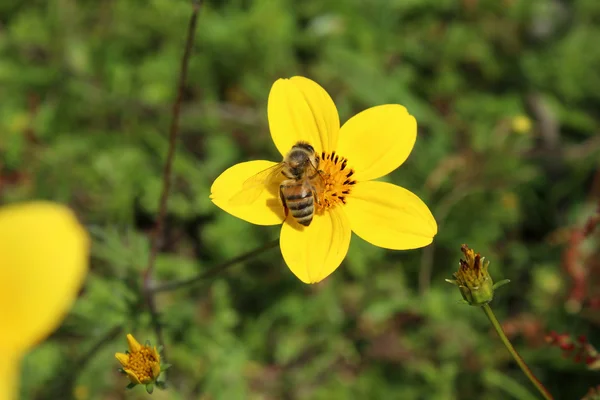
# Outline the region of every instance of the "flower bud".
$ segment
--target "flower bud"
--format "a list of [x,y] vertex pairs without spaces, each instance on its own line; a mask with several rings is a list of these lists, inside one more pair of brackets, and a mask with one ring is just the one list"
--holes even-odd
[[445,280],[448,282],[457,285],[460,291],[462,296],[467,303],[474,306],[480,306],[492,301],[494,293],[494,289],[508,282],[509,281],[502,281],[495,285],[488,271],[489,262],[485,261],[485,258],[476,253],[466,245],[462,244],[461,249],[465,257],[465,261],[461,258],[458,271],[453,274],[454,280]]

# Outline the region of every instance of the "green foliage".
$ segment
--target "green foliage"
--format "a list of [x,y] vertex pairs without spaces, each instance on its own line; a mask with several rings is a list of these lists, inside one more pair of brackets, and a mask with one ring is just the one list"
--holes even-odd
[[[203,1],[185,94],[165,232],[154,276],[159,281],[186,279],[277,237],[279,228],[253,226],[222,212],[208,199],[213,178],[238,161],[278,158],[269,136],[266,107],[269,88],[277,78],[301,74],[316,80],[331,93],[343,121],[365,108],[384,103],[403,103],[419,121],[419,138],[406,164],[386,178],[411,190],[429,204],[441,228],[431,248],[396,253],[374,247],[354,236],[344,265],[321,285],[306,287],[289,272],[276,248],[199,285],[157,295],[170,369],[166,374],[167,390],[153,390],[157,399],[532,399],[534,392],[489,327],[482,312],[459,303],[460,293],[444,282],[456,270],[462,242],[487,256],[495,282],[509,277],[512,283],[499,291],[492,305],[500,318],[515,326],[528,318],[537,331],[515,328],[512,337],[518,350],[557,398],[581,398],[600,378],[580,365],[561,360],[560,350],[544,348],[543,338],[548,329],[586,335],[599,346],[598,318],[588,311],[565,307],[570,281],[561,268],[564,228],[583,224],[590,212],[590,183],[599,166],[600,92],[599,2],[595,0],[463,0],[309,0]],[[61,328],[27,357],[23,366],[22,399],[75,399],[148,398],[143,387],[125,392],[126,378],[118,373],[114,353],[125,348],[125,333],[157,343],[142,294],[142,274],[149,252],[149,236],[158,208],[172,106],[191,6],[186,0],[76,1],[58,0],[22,2],[11,0],[0,3],[0,203],[44,197],[72,205],[89,229],[94,240],[91,270],[79,300]],[[122,327],[85,360],[80,359],[114,327]],[[520,134],[513,124],[517,116],[526,116],[533,126]],[[586,254],[597,255],[597,239]]]

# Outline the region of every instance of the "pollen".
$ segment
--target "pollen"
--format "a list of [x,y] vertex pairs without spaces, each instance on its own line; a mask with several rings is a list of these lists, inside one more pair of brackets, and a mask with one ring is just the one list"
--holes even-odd
[[136,375],[140,382],[145,383],[149,382],[155,379],[153,368],[158,362],[152,351],[148,346],[144,346],[137,352],[128,354],[130,357],[128,365],[126,368]]
[[353,178],[354,170],[348,166],[348,160],[334,152],[328,153],[322,152],[319,165],[321,181],[317,188],[317,195],[318,201],[316,205],[316,211],[319,213],[338,205],[346,204],[347,198],[356,182]]

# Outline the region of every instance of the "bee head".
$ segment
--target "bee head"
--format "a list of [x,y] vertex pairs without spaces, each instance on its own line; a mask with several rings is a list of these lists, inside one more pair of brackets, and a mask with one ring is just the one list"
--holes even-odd
[[301,178],[305,173],[307,168],[310,163],[314,164],[313,160],[315,157],[315,152],[313,147],[309,144],[305,142],[297,142],[292,148],[286,157],[287,165],[289,169],[289,173],[293,176],[297,178]]
[[292,148],[293,149],[295,148],[302,149],[312,154],[316,151],[314,149],[309,143],[302,141],[300,141],[296,143]]

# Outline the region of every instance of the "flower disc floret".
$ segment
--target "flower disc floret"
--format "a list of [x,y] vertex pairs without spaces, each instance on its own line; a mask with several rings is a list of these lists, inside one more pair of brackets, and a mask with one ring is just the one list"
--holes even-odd
[[155,381],[161,373],[160,356],[156,348],[146,345],[140,345],[132,335],[128,333],[127,338],[130,350],[126,353],[116,353],[115,356],[122,366],[124,371],[128,376],[131,382],[135,384],[147,384]]
[[346,198],[351,192],[352,188],[357,182],[352,177],[354,174],[354,170],[348,166],[348,160],[340,156],[334,151],[330,153],[322,152],[319,167],[323,181],[323,190],[318,192],[319,200],[316,205],[317,211],[321,213],[328,209],[340,204],[346,204]]

